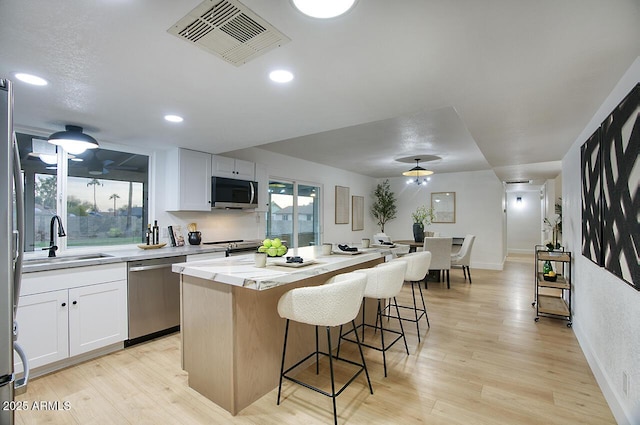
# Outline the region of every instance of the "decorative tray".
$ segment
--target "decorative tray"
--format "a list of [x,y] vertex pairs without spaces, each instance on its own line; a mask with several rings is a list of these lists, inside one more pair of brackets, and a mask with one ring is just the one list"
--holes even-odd
[[378,248],[393,248],[397,246],[394,244],[390,245],[386,244],[371,244],[371,247]]
[[301,263],[293,262],[286,262],[286,260],[275,262],[272,264],[267,264],[270,265],[274,265],[288,267],[297,268],[306,266],[311,265],[316,263],[316,261],[312,259],[308,259],[310,260],[303,260],[305,261]]
[[363,252],[361,251],[347,251],[335,250],[331,252],[333,253],[331,254],[346,255],[355,255],[360,254]]
[[156,249],[164,247],[167,244],[165,243],[161,243],[157,244],[149,244],[151,245],[142,244],[136,245],[139,247],[137,248],[146,249]]

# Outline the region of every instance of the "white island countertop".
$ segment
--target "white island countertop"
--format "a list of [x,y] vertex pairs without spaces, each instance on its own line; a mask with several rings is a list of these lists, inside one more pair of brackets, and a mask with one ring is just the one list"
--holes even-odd
[[[291,250],[283,257],[267,257],[267,267],[259,268],[255,266],[255,253],[218,259],[179,263],[172,265],[172,271],[181,274],[216,282],[258,290],[263,290],[298,281],[314,276],[319,275],[385,257],[391,258],[396,252],[403,252],[403,245],[395,248],[371,248],[365,249],[359,248],[360,254],[354,255],[338,254],[322,255],[322,247],[310,246]],[[303,264],[311,263],[300,267],[293,267],[284,265],[287,256],[299,256],[303,258]]]

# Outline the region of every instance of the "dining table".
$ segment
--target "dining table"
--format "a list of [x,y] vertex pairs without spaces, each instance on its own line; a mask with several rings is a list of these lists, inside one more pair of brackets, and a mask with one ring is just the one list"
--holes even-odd
[[[425,243],[422,241],[417,242],[413,240],[394,240],[395,245],[396,244],[409,245],[409,252],[415,252],[419,246],[421,249]],[[464,237],[452,237],[452,253],[457,252],[461,247],[464,241]]]

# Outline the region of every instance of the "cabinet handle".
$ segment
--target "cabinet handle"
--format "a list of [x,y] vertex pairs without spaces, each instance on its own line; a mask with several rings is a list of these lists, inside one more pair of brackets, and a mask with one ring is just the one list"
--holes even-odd
[[66,305],[66,302],[64,302],[60,305],[63,307],[67,306]]
[[72,304],[75,305],[77,304],[77,301],[73,301]]

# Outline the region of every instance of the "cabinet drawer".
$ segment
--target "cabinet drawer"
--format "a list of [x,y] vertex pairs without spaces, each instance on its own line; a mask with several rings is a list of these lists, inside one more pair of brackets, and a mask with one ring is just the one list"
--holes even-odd
[[127,280],[127,274],[126,263],[117,263],[73,268],[27,273],[22,276],[22,282],[21,295],[29,295],[39,293],[48,292],[77,287],[123,280]]

